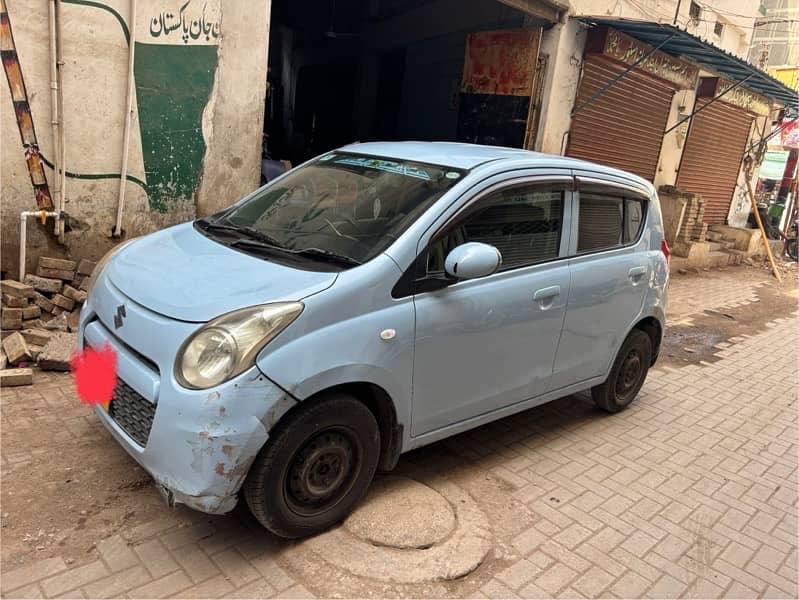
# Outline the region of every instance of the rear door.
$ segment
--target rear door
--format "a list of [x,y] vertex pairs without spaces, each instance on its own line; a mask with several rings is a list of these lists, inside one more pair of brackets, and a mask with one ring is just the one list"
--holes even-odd
[[[417,436],[517,403],[542,393],[547,389],[560,336],[569,290],[569,267],[564,257],[569,241],[568,213],[571,197],[571,180],[563,182],[514,183],[487,192],[444,225],[420,254],[424,270],[415,293],[416,337],[414,361],[412,435]],[[495,274],[477,279],[447,282],[444,277],[444,258],[453,248],[465,242],[483,242],[496,247],[502,255],[502,267]]]
[[554,365],[550,391],[604,375],[628,331],[641,311],[653,271],[647,251],[648,240],[643,239],[648,203],[643,193],[613,182],[585,176],[578,179],[570,254],[571,287],[561,339]]

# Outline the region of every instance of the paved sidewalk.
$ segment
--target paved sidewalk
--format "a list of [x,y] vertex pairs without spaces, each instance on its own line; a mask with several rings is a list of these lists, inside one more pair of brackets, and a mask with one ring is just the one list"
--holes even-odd
[[[223,597],[392,596],[695,598],[797,597],[797,479],[798,447],[796,338],[799,333],[799,315],[777,320],[756,336],[736,338],[719,348],[717,363],[653,370],[638,401],[626,412],[611,417],[596,410],[585,397],[562,399],[404,456],[397,473],[420,481],[445,480],[470,496],[487,520],[492,537],[490,554],[476,570],[461,579],[413,584],[369,578],[323,551],[324,543],[279,541],[255,527],[245,515],[210,517],[186,510],[160,509],[152,519],[118,528],[68,565],[65,550],[43,559],[26,558],[24,564],[2,551],[2,597]],[[38,374],[38,384],[3,396],[3,431],[26,425],[8,407],[18,403],[53,402],[54,390],[63,390],[64,414],[94,444],[105,444],[114,460],[130,460],[118,455],[114,442],[96,432],[100,425],[73,397],[68,376]],[[3,445],[3,520],[16,469],[38,459],[33,450]],[[58,436],[65,428],[63,419],[42,415],[28,417],[30,427],[48,427]],[[157,494],[149,487],[140,490],[142,501],[157,502]],[[31,503],[60,499],[35,497]]]

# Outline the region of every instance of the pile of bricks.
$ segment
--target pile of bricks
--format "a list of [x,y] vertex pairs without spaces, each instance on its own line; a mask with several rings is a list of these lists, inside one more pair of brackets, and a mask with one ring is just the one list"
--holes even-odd
[[2,307],[0,311],[0,386],[28,385],[32,383],[33,373],[31,367],[35,365],[44,370],[68,371],[70,358],[76,344],[76,335],[81,307],[87,298],[87,283],[96,263],[83,259],[78,265],[75,261],[45,257],[40,257],[36,274],[26,275],[23,282],[5,279],[0,284],[2,295]]
[[705,202],[700,195],[691,193],[685,193],[681,195],[687,200],[686,207],[681,227],[677,237],[679,241],[688,242],[695,241],[704,242],[707,233],[708,225],[703,222]]

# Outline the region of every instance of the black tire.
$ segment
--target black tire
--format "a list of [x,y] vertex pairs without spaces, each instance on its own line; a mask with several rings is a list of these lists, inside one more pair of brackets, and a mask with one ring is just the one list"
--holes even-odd
[[308,401],[300,406],[270,432],[270,438],[252,465],[243,487],[246,502],[255,518],[267,529],[281,537],[296,538],[312,535],[328,529],[345,518],[367,491],[376,470],[380,451],[379,427],[371,411],[355,398],[344,394],[333,394]]
[[792,239],[789,239],[786,243],[786,251],[789,257],[795,261],[799,260],[799,251],[798,247],[799,245],[799,241],[796,237]]
[[622,345],[611,369],[609,376],[605,382],[591,389],[592,396],[597,406],[610,413],[617,413],[628,407],[635,398],[643,385],[651,363],[652,353],[652,343],[649,335],[638,329],[633,329]]

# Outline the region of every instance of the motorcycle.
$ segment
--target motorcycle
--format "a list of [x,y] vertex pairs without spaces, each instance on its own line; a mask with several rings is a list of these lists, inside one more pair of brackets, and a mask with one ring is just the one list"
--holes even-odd
[[792,224],[789,229],[788,235],[783,235],[785,242],[784,247],[784,251],[793,261],[799,261],[799,220],[795,220]]

